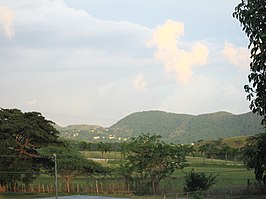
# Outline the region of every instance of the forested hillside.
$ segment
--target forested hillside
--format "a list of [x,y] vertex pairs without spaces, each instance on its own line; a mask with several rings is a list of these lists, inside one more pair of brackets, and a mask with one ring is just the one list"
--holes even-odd
[[242,136],[248,136],[264,132],[260,124],[261,118],[251,113],[236,115],[226,112],[220,112],[193,116],[195,115],[169,113],[161,111],[146,111],[144,112],[139,112],[128,115],[109,128],[91,125],[74,125],[63,128],[64,127],[56,127],[60,132],[61,137],[78,140],[97,141],[121,141],[126,140],[131,137],[135,137],[143,133],[157,134],[161,135],[166,142],[179,143],[188,143],[195,142],[199,140],[203,140]]
[[134,113],[126,117],[110,127],[109,131],[115,132],[120,135],[130,136],[136,136],[142,133],[153,133],[162,135],[164,140],[175,143],[185,143],[194,142],[198,140],[214,139],[239,136],[247,136],[264,132],[260,124],[261,118],[251,113],[236,115],[226,112],[221,112],[199,115],[198,116],[179,114],[169,113],[158,111],[148,111],[146,112]]

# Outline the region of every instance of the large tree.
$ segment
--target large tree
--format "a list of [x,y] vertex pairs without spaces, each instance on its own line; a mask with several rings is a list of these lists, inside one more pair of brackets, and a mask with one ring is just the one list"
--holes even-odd
[[[145,193],[151,193],[158,194],[158,187],[159,183],[163,178],[167,177],[173,173],[177,168],[183,168],[185,165],[185,150],[182,149],[182,146],[174,145],[167,144],[161,141],[161,136],[144,134],[136,138],[132,138],[128,143],[125,155],[127,162],[125,166],[128,168],[128,174],[132,173],[131,178],[134,178],[137,185],[136,189],[138,193],[144,194]],[[128,178],[131,176],[125,176]]]
[[[263,117],[262,121],[262,125],[266,128],[266,5],[265,0],[241,0],[241,3],[235,7],[235,11],[233,14],[234,17],[239,20],[243,28],[242,28],[248,37],[250,42],[249,46],[251,54],[250,59],[251,57],[250,70],[251,72],[248,77],[250,85],[245,85],[245,90],[248,94],[247,99],[251,101],[250,105],[250,109],[255,113]],[[249,141],[244,150],[244,156],[246,165],[250,168],[255,168],[255,175],[257,180],[260,181],[262,180],[265,169],[266,160],[265,156],[266,148],[266,133],[257,136],[253,136]]]
[[251,57],[250,70],[251,72],[248,77],[250,85],[245,85],[245,90],[248,94],[247,99],[251,101],[250,105],[250,109],[255,113],[263,117],[262,123],[266,128],[266,5],[265,0],[241,0],[241,3],[235,7],[235,11],[233,14],[234,17],[239,20],[243,28],[242,28],[248,37],[250,42],[249,47],[251,50]]
[[0,184],[2,188],[9,184],[9,190],[11,186],[13,191],[15,191],[18,182],[29,183],[34,177],[40,173],[41,169],[49,164],[49,159],[39,156],[38,150],[41,148],[50,144],[58,144],[57,137],[58,139],[58,131],[52,126],[52,122],[45,119],[40,113],[34,112],[28,112],[24,113],[17,109],[6,109],[0,108],[0,148],[1,152],[0,159]]
[[[92,175],[102,173],[100,174],[104,174],[105,172],[104,168],[98,163],[94,162],[91,160],[86,159],[80,152],[71,147],[67,144],[63,145],[65,146],[49,146],[45,148],[44,148],[39,151],[43,156],[52,157],[53,157],[55,153],[57,157],[57,171],[59,175],[65,182],[66,188],[66,192],[69,193],[71,192],[71,184],[74,178],[79,175],[91,176]],[[50,167],[48,171],[53,175],[54,173],[54,167]]]

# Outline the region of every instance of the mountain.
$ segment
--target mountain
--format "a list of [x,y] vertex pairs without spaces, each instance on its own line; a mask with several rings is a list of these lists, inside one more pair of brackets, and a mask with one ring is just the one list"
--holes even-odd
[[142,112],[134,113],[124,118],[109,128],[110,132],[121,137],[128,137],[137,136],[143,133],[158,134],[162,135],[163,139],[168,142],[177,143],[188,143],[200,140],[214,139],[239,136],[248,136],[263,132],[263,128],[260,124],[261,118],[258,116],[251,113],[236,115],[226,112],[221,112],[198,115],[196,116],[192,115],[169,113],[161,111],[146,111]]
[[131,137],[135,137],[143,133],[158,134],[167,142],[172,143],[188,143],[195,142],[199,140],[204,140],[233,137],[254,135],[263,132],[264,130],[260,124],[261,119],[262,118],[250,112],[238,115],[226,112],[220,112],[198,115],[179,114],[160,111],[145,111],[131,114],[120,120],[109,128],[105,128],[100,126],[90,125],[73,125],[66,127],[55,126],[60,133],[60,136],[65,138],[78,140],[91,141],[120,141],[129,139]]

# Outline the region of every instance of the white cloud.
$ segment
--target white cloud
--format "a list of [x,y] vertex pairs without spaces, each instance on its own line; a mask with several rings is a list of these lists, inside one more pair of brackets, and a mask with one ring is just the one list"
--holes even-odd
[[[10,71],[18,67],[24,70],[54,71],[55,70],[87,70],[92,68],[102,68],[110,70],[110,68],[115,67],[124,70],[125,66],[130,67],[141,66],[150,64],[145,54],[149,53],[145,46],[145,41],[149,38],[152,31],[148,28],[134,23],[119,21],[103,20],[92,16],[83,10],[79,10],[68,7],[63,1],[40,0],[29,0],[27,1],[15,0],[10,2],[6,1],[7,5],[9,3],[16,15],[14,22],[17,28],[16,33],[16,40],[11,47],[5,42],[0,48],[6,56],[1,57],[1,62],[6,64],[0,64],[1,68],[8,64]],[[15,58],[17,59],[10,59],[10,57]]]
[[0,24],[2,24],[5,36],[9,39],[11,39],[13,38],[15,34],[13,24],[13,20],[14,14],[12,10],[8,7],[0,4]]
[[146,90],[147,83],[144,78],[144,75],[143,74],[139,74],[134,78],[133,83],[133,87],[139,91],[143,91],[142,92]]
[[224,56],[229,62],[230,63],[239,68],[243,70],[247,70],[249,68],[250,58],[249,51],[247,48],[239,47],[235,46],[234,44],[227,41],[224,44],[223,54]]
[[154,55],[156,59],[160,60],[164,63],[166,71],[169,73],[174,72],[178,80],[183,83],[187,83],[191,77],[193,73],[193,66],[206,64],[208,60],[208,48],[203,43],[197,42],[193,45],[190,51],[180,48],[180,38],[184,33],[184,23],[178,22],[172,20],[168,20],[162,25],[157,27],[153,34],[153,38],[146,43],[148,47],[156,46],[156,51]]

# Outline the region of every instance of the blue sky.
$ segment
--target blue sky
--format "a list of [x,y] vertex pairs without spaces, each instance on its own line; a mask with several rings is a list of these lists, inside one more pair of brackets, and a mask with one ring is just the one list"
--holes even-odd
[[247,48],[248,40],[242,31],[238,21],[232,17],[232,13],[239,0],[214,1],[210,0],[195,1],[189,0],[126,0],[41,0],[0,0],[0,87],[1,91],[0,106],[4,108],[18,108],[24,111],[40,111],[44,116],[60,125],[78,124],[83,123],[109,126],[130,113],[149,110],[159,110],[177,113],[198,114],[220,111],[227,111],[237,114],[244,113],[249,111],[243,87],[247,82],[247,76],[249,72],[249,52]]

